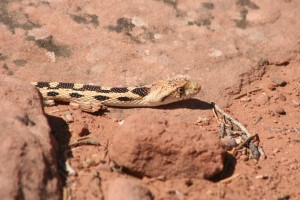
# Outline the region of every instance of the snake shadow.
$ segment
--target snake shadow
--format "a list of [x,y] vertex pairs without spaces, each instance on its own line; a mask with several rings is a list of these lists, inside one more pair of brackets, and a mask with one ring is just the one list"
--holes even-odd
[[175,102],[170,104],[164,105],[155,108],[158,109],[167,109],[171,110],[174,109],[185,108],[195,110],[202,109],[200,110],[205,110],[212,109],[214,104],[203,101],[202,101],[198,99],[186,99],[186,100]]
[[[195,110],[201,109],[202,110],[208,110],[212,109],[214,104],[199,100],[200,99],[187,99],[185,100],[184,100],[168,104],[155,107],[146,107],[148,106],[142,107],[137,107],[140,108],[156,109],[173,110],[183,108],[185,108]],[[97,116],[105,114],[110,112],[109,109],[104,109],[106,110],[100,110],[90,114]],[[132,107],[126,107],[110,106],[113,108],[119,108],[124,110],[128,109],[132,109]]]

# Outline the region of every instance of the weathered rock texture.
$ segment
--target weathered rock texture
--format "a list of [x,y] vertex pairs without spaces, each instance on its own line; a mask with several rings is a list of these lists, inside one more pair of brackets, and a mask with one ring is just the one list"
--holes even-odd
[[60,193],[58,188],[59,182],[56,176],[57,172],[55,162],[53,158],[53,150],[51,146],[50,130],[46,119],[43,112],[38,94],[33,87],[26,82],[4,76],[0,76],[0,114],[0,138],[1,142],[0,149],[0,193],[1,199],[59,199]]
[[[6,74],[30,81],[57,81],[99,84],[105,86],[137,85],[150,83],[160,79],[172,78],[178,74],[188,75],[201,84],[202,90],[195,98],[208,102],[212,101],[224,108],[232,103],[231,107],[225,110],[245,125],[251,133],[258,133],[268,159],[254,164],[250,160],[245,162],[238,160],[234,168],[233,175],[241,174],[229,183],[223,184],[210,183],[199,179],[192,179],[193,184],[185,192],[182,180],[152,180],[147,185],[157,199],[278,199],[282,198],[299,199],[300,193],[299,128],[300,110],[300,53],[300,0],[236,0],[232,1],[216,0],[212,1],[206,0],[104,0],[98,1],[62,0],[0,0],[0,74]],[[133,113],[145,111],[142,109],[115,109],[109,108],[110,112],[106,113],[106,118],[70,110],[75,121],[68,126],[73,133],[69,141],[76,141],[83,127],[88,127],[92,137],[104,144],[107,136],[116,133],[110,131],[117,125],[110,118],[121,120]],[[208,118],[211,122],[209,126],[203,125],[207,136],[217,129],[218,125],[211,115],[211,110],[207,110],[197,101],[178,102],[176,109],[160,109],[154,110],[162,115],[170,114],[172,118],[193,123],[199,117]],[[90,178],[96,171],[100,171],[101,181],[111,180],[116,173],[104,173],[99,164],[86,169],[83,176],[73,176],[72,185],[67,185],[75,199],[99,199],[100,192],[95,192],[98,187],[89,185]],[[101,155],[98,148],[84,146],[72,150],[74,157],[68,159],[76,171],[82,171],[81,162],[94,154]],[[259,87],[263,91],[251,93],[239,100],[232,100],[238,95],[248,92]],[[288,84],[280,87],[269,78],[278,76]],[[275,108],[282,108],[287,113],[283,116],[275,112]],[[275,98],[280,92],[286,96],[285,102]],[[68,106],[61,105],[48,110],[66,110]],[[257,175],[269,176],[268,180],[255,179]],[[170,188],[180,192],[187,196],[177,196],[178,192],[170,192]],[[56,113],[55,116],[61,118],[63,113]],[[266,92],[267,98],[259,95]],[[127,138],[119,136],[123,139],[127,142]],[[63,131],[58,132],[61,136]]]
[[133,115],[127,118],[124,123],[116,130],[112,140],[112,144],[109,153],[111,159],[119,165],[125,167],[130,171],[138,175],[143,176],[157,177],[162,175],[167,177],[194,178],[209,178],[222,170],[223,166],[223,152],[220,147],[218,138],[212,134],[207,134],[199,132],[199,128],[195,125],[185,123],[181,121],[173,120],[168,121],[166,117],[159,115],[154,112],[146,112]]

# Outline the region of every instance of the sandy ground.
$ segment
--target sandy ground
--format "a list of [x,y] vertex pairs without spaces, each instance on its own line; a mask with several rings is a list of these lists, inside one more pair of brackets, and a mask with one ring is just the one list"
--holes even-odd
[[[109,108],[105,113],[89,114],[62,104],[51,107],[45,107],[45,112],[57,144],[58,163],[64,163],[67,155],[69,165],[75,170],[76,174],[67,176],[60,165],[61,191],[71,199],[118,199],[140,195],[141,199],[299,199],[300,169],[299,157],[300,145],[300,17],[299,13],[300,2],[296,0],[262,1],[239,0],[230,2],[218,0],[214,1],[175,0],[123,1],[118,0],[104,1],[53,0],[43,1],[28,0],[24,1],[0,1],[0,73],[27,81],[54,81],[97,84],[107,86],[126,86],[146,84],[157,80],[173,78],[177,75],[185,75],[200,83],[203,89],[193,100],[155,109],[138,108],[128,109]],[[147,111],[163,115],[170,121],[177,121],[199,127],[201,134],[217,138],[219,126],[211,110],[203,105],[214,101],[246,126],[251,133],[258,133],[267,158],[258,160],[225,156],[223,172],[216,178],[205,179],[197,177],[137,177],[132,174],[120,173],[120,169],[110,164],[108,156],[112,140],[122,121],[133,115]],[[94,142],[99,142],[101,146],[87,145],[75,147],[66,155],[58,149],[83,137],[87,137]],[[203,124],[196,123],[199,117],[208,119],[209,123]],[[69,111],[74,121],[67,122],[65,111]],[[133,193],[137,187],[143,195]],[[120,190],[121,194],[112,195]],[[185,135],[177,136],[185,139]]]

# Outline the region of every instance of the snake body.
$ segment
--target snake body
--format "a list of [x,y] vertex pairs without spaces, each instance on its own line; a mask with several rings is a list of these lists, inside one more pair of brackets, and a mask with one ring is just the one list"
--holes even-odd
[[148,85],[129,87],[106,87],[93,85],[72,83],[56,82],[31,82],[39,91],[45,100],[50,100],[68,102],[88,112],[95,112],[103,105],[107,106],[126,107],[151,107],[163,105],[182,100],[190,98],[198,93],[201,88],[199,84],[193,81],[183,78],[177,78],[177,79],[165,81],[165,80],[155,82]]

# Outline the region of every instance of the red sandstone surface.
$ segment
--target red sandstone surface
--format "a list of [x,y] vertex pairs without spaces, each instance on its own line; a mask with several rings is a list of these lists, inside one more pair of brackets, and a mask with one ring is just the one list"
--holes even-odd
[[[0,169],[0,196],[9,199],[209,199],[300,199],[300,167],[299,159],[300,143],[300,0],[265,1],[251,0],[222,1],[166,0],[130,1],[119,0],[101,1],[57,0],[33,1],[5,1],[0,1],[0,86],[1,96]],[[128,86],[146,84],[157,80],[173,78],[177,75],[186,75],[201,84],[202,90],[194,99],[158,108],[134,108],[130,109],[108,108],[107,112],[91,114],[74,109],[64,104],[43,108],[39,95],[28,82],[33,81],[54,81],[97,84],[107,86]],[[208,105],[211,101],[215,102],[236,119],[243,123],[251,133],[258,133],[267,158],[256,161],[242,157],[234,158],[221,149],[218,139],[219,125]],[[85,137],[97,145],[84,145],[73,147],[68,152],[65,146]],[[197,123],[198,118],[205,119],[205,123]]]

